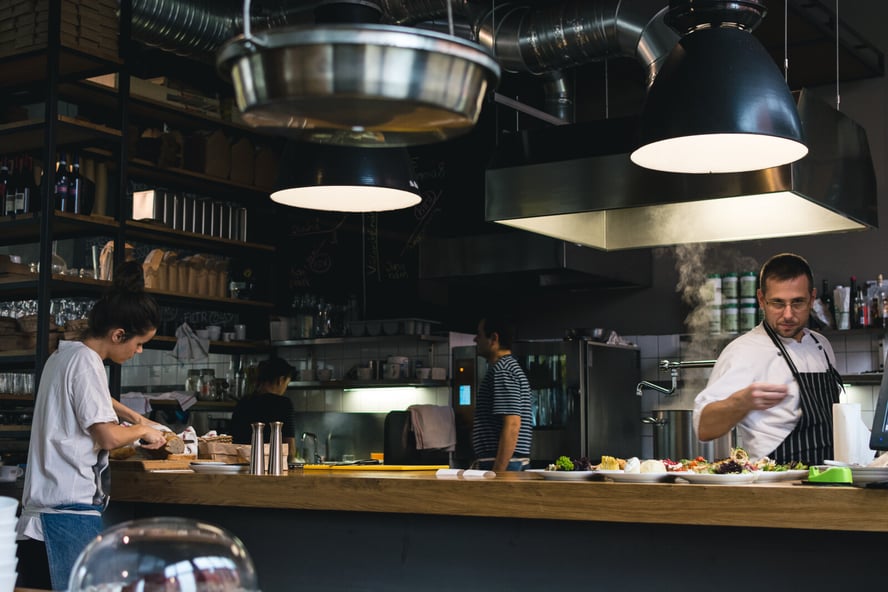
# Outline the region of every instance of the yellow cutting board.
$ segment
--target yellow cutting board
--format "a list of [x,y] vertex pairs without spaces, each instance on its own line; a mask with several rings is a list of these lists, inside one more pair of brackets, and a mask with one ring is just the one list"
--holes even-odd
[[357,465],[325,465],[304,465],[302,469],[309,470],[334,470],[387,471],[427,471],[450,468],[446,465],[387,465],[383,464]]

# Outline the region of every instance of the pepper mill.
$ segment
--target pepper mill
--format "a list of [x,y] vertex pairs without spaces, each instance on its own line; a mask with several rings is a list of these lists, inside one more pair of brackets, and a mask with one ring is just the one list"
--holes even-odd
[[279,421],[270,422],[271,431],[269,449],[269,457],[268,474],[273,475],[282,475],[282,427],[283,423]]
[[264,443],[264,436],[263,432],[265,424],[261,422],[251,423],[252,429],[250,472],[251,475],[265,475]]

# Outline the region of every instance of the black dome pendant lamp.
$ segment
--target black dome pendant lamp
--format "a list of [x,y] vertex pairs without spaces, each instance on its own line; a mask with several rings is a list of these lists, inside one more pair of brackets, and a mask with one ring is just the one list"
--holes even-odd
[[751,32],[760,23],[767,10],[759,0],[672,0],[665,20],[683,36],[672,51],[649,89],[641,117],[641,145],[629,156],[635,164],[654,170],[684,173],[723,173],[757,170],[792,163],[808,153],[795,101],[777,65]]

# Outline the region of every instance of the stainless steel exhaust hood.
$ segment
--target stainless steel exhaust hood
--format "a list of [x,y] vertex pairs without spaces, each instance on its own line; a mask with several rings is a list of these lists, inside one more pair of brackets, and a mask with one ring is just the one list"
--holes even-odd
[[[531,132],[521,138],[520,156],[505,154],[486,171],[486,220],[607,251],[695,242],[724,242],[865,229],[878,226],[875,174],[864,128],[805,90],[801,91],[798,108],[810,149],[808,156],[792,164],[746,173],[698,175],[655,172],[634,165],[629,158],[636,135],[633,121],[592,123],[588,127],[564,126],[543,131],[549,135],[538,147]],[[603,153],[554,160],[544,156],[573,141],[565,136],[581,132],[584,143],[608,147]]]

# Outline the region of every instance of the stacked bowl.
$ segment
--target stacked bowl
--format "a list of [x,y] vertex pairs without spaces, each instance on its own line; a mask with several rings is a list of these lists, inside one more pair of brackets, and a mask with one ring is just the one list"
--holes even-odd
[[18,500],[10,497],[0,497],[0,592],[13,592],[17,578],[16,533]]

